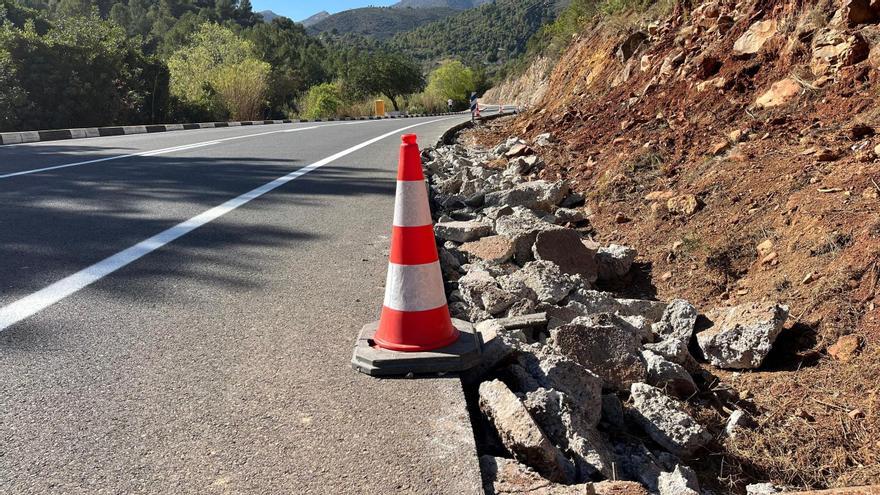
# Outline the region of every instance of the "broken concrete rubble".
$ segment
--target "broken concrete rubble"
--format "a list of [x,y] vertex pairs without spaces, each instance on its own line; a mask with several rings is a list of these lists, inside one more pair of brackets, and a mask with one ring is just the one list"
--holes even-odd
[[769,353],[788,316],[788,308],[784,306],[756,303],[714,310],[705,315],[712,323],[711,327],[697,334],[697,341],[705,357],[716,367],[738,369],[751,369],[759,367]]
[[437,223],[435,226],[435,234],[439,239],[462,243],[473,241],[491,235],[492,231],[491,225],[482,222],[470,221],[455,221],[444,223]]
[[564,483],[571,482],[574,478],[574,467],[557,447],[553,445],[540,428],[534,421],[519,398],[502,382],[496,380],[479,385],[479,403],[481,411],[493,422],[504,445],[518,460],[531,467],[549,480]]
[[639,354],[640,343],[637,334],[621,325],[610,314],[600,314],[590,317],[580,317],[568,324],[552,330],[548,345],[560,353],[571,358],[578,363],[592,371],[602,378],[605,388],[623,391],[635,382],[645,381],[647,374],[647,370]]
[[673,454],[682,457],[691,457],[700,447],[704,446],[711,440],[711,436],[705,428],[684,411],[679,403],[668,397],[659,389],[644,383],[633,383],[630,390],[636,419],[645,431],[653,440]]
[[[491,151],[437,151],[433,156],[444,164],[425,163],[432,175],[432,192],[444,225],[467,223],[483,225],[475,240],[461,241],[467,230],[461,224],[445,231],[441,258],[454,312],[474,322],[484,343],[482,363],[462,377],[467,385],[476,387],[480,410],[498,432],[502,442],[495,447],[518,460],[487,458],[540,493],[564,493],[573,486],[599,493],[600,483],[568,486],[557,484],[616,478],[635,480],[652,493],[699,493],[689,469],[680,462],[707,444],[711,437],[677,399],[699,401],[707,396],[694,379],[700,368],[688,349],[698,327],[706,329],[696,307],[681,299],[667,302],[620,297],[594,287],[626,286],[637,254],[634,249],[618,244],[602,246],[592,241],[586,211],[583,195],[568,192],[566,183],[533,179],[540,155],[513,157],[504,168],[480,168],[490,162],[503,165],[502,155],[523,142],[513,139]],[[661,191],[669,195],[653,200],[663,202],[683,197],[675,207],[683,222],[700,208],[699,199],[674,191]],[[732,430],[742,429],[750,418],[737,411],[730,419]],[[459,193],[479,189],[486,201],[468,201]],[[515,487],[495,478],[494,485],[515,494]],[[652,441],[641,442],[633,429],[643,430]],[[736,347],[725,338],[715,344]],[[447,182],[447,193],[434,186]]]

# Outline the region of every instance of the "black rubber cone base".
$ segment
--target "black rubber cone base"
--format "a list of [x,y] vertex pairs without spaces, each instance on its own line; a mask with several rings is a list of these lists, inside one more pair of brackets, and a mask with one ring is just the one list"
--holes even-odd
[[461,372],[474,367],[480,361],[480,346],[477,334],[471,324],[461,320],[453,319],[452,323],[459,332],[459,339],[449,346],[429,352],[400,352],[383,349],[376,346],[373,339],[379,325],[376,321],[363,327],[355,347],[351,363],[354,369],[368,375],[380,377],[404,376],[409,374],[418,375]]

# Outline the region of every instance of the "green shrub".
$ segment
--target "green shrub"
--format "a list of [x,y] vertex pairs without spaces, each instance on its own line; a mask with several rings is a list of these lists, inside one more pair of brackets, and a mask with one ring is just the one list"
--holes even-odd
[[306,119],[315,119],[320,118],[335,117],[344,103],[339,86],[334,83],[325,83],[311,87],[306,95],[302,105],[303,109],[303,114]]

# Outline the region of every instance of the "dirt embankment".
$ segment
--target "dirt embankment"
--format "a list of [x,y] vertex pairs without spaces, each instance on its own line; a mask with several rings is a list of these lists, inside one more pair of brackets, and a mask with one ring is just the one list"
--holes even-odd
[[[880,482],[880,232],[880,1],[764,1],[699,3],[658,21],[606,22],[591,27],[576,40],[546,79],[544,96],[523,115],[468,134],[465,138],[490,147],[513,135],[529,140],[550,131],[555,141],[544,153],[543,179],[565,179],[588,197],[587,207],[599,242],[629,244],[639,249],[642,274],[631,282],[646,281],[659,299],[685,297],[702,309],[751,302],[777,302],[791,306],[791,319],[768,361],[757,372],[716,372],[721,380],[755,403],[759,427],[725,442],[726,452],[702,469],[715,469],[718,477],[736,483],[738,477],[770,478],[781,484],[820,488]],[[700,413],[707,424],[722,420],[709,407]]]

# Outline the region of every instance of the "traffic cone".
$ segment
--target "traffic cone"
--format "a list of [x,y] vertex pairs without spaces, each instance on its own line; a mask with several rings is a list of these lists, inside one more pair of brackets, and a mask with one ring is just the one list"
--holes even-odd
[[365,326],[358,341],[352,361],[354,368],[372,376],[461,371],[475,365],[479,357],[479,344],[472,326],[467,322],[451,319],[447,303],[420,154],[416,135],[404,135],[400,151],[391,246],[384,301],[380,320]]

